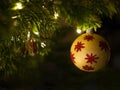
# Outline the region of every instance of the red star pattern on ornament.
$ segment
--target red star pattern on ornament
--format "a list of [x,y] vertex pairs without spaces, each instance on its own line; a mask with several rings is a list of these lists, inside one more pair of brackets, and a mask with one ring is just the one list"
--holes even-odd
[[97,63],[96,59],[100,58],[96,56],[98,55],[93,55],[92,53],[90,54],[86,54],[86,58],[84,58],[88,61],[86,62],[92,64],[93,63]]
[[76,42],[78,43],[76,44],[74,49],[78,52],[79,50],[80,52],[82,48],[85,48],[84,43],[80,42]]
[[95,38],[91,35],[87,35],[84,37],[84,41],[85,40],[89,41],[94,39]]
[[91,66],[86,65],[84,66],[83,67],[84,70],[89,70],[87,71],[92,70],[93,70],[95,69]]
[[109,48],[106,42],[104,41],[99,41],[99,48],[100,46],[101,50],[104,50],[106,52]]
[[71,57],[73,63],[75,63],[75,59],[74,54],[70,53],[70,57]]

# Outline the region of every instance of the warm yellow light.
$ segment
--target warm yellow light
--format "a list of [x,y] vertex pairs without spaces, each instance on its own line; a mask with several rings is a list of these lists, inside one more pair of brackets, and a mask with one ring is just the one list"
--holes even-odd
[[23,9],[24,6],[23,5],[21,2],[17,2],[13,8],[11,9],[14,10],[19,10]]
[[43,42],[41,42],[41,46],[42,48],[46,47],[46,44]]
[[30,2],[30,0],[25,0],[28,2]]
[[45,8],[43,5],[42,8]]
[[37,26],[35,24],[33,27],[33,32],[34,34],[39,36],[39,32]]
[[13,35],[11,38],[11,41],[15,40],[14,39]]
[[30,37],[30,31],[28,31],[27,38],[29,41]]
[[34,31],[33,33],[36,35],[39,35],[39,32],[35,31],[37,32]]
[[82,33],[82,31],[79,27],[76,31],[78,34]]
[[13,16],[10,18],[15,19],[20,17],[20,15],[15,15],[17,16]]
[[55,12],[54,17],[56,20],[58,18],[59,14]]
[[22,3],[18,2],[20,3],[16,3],[17,10],[18,9],[22,9],[23,7]]

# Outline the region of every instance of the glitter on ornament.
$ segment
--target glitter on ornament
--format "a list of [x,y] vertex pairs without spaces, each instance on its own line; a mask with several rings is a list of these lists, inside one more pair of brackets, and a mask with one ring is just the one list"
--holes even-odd
[[79,50],[80,52],[82,48],[86,48],[84,47],[84,43],[80,42],[77,42],[77,46],[76,44],[74,49],[78,52]]

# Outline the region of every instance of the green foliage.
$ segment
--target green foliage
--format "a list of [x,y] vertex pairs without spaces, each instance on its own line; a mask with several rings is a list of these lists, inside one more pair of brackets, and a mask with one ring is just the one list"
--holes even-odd
[[60,17],[64,17],[66,22],[71,23],[73,23],[75,20],[75,25],[77,22],[77,26],[78,25],[85,31],[90,27],[91,29],[91,27],[95,29],[96,31],[96,29],[101,27],[102,24],[101,17],[106,16],[112,18],[112,16],[118,12],[117,9],[118,11],[118,5],[119,7],[118,3],[119,1],[117,0],[113,2],[112,0],[65,0],[67,1],[62,1],[62,3],[60,5],[60,11],[62,16]]
[[[18,68],[14,62],[16,59],[21,58],[25,58],[34,54],[36,55],[40,55],[42,57],[47,54],[51,51],[51,47],[53,44],[52,38],[56,32],[57,29],[58,31],[63,24],[59,22],[62,21],[66,24],[71,27],[75,27],[77,26],[81,27],[82,30],[85,31],[89,28],[94,28],[94,30],[97,30],[97,28],[100,28],[102,24],[101,17],[106,16],[112,18],[112,16],[118,12],[119,12],[119,0],[114,0],[116,1],[110,0],[1,0],[0,3],[0,71],[7,75],[12,73],[12,71],[17,71],[17,67]],[[23,9],[13,10],[13,8],[18,1],[24,5]],[[54,15],[56,11],[59,15],[58,19],[54,19]],[[29,37],[28,33],[30,33]],[[34,33],[37,32],[37,34]],[[29,41],[33,40],[32,41],[32,42]]]

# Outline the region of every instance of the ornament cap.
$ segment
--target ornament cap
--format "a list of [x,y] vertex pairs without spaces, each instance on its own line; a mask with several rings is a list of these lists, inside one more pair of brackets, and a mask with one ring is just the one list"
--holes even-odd
[[93,28],[91,27],[87,29],[86,32],[87,33],[93,33]]

